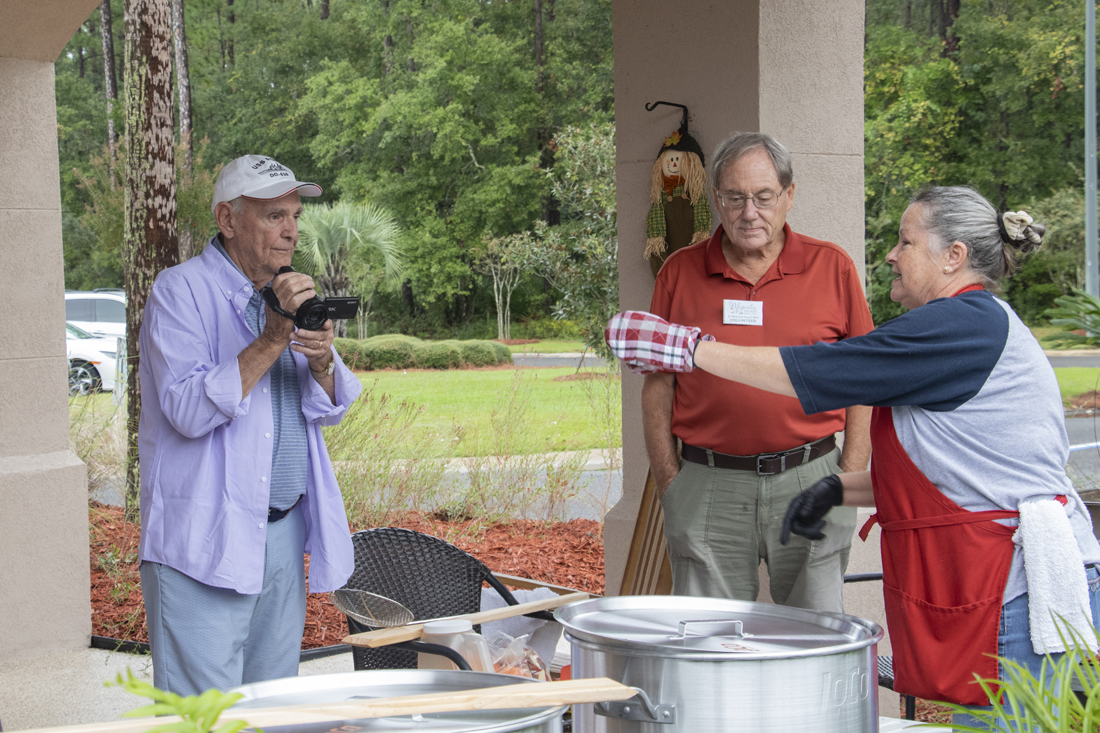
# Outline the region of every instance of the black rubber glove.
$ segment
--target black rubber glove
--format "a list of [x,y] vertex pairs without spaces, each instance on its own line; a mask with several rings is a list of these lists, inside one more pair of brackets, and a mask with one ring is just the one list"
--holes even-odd
[[833,507],[843,504],[843,485],[838,475],[833,474],[821,479],[792,499],[783,520],[780,540],[783,545],[788,543],[792,532],[812,540],[820,540],[826,538],[822,530],[825,525],[824,517]]

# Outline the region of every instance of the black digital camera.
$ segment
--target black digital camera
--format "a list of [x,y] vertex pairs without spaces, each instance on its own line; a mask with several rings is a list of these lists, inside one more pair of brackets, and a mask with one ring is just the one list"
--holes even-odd
[[[272,288],[268,285],[261,289],[260,294],[275,313],[294,321],[296,327],[303,330],[316,331],[321,329],[327,319],[338,320],[354,318],[358,311],[360,302],[359,297],[331,297],[324,299],[313,297],[301,304],[296,313],[291,313],[283,309]],[[282,274],[295,271],[291,266],[283,266],[276,274]]]

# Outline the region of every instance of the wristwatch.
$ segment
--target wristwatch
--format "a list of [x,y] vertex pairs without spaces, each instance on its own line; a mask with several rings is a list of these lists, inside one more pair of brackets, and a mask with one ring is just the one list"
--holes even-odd
[[333,375],[335,368],[335,358],[332,358],[326,368],[322,370],[315,370],[310,366],[311,373],[317,376],[329,376]]

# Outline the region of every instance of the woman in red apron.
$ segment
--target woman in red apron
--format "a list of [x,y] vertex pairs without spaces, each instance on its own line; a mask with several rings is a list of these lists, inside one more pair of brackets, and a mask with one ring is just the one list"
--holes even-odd
[[994,656],[1012,659],[1037,671],[1043,659],[1032,650],[1028,609],[1029,595],[1021,548],[1013,541],[1021,503],[1060,497],[1069,517],[1067,543],[1078,550],[1073,559],[1083,586],[1088,581],[1093,624],[1100,604],[1099,548],[1086,513],[1064,471],[1069,452],[1061,399],[1054,373],[1035,339],[1007,305],[988,291],[1013,270],[1013,250],[1026,252],[1038,247],[1044,229],[1023,212],[1000,213],[971,188],[931,188],[917,195],[902,218],[898,244],[886,258],[896,276],[890,297],[910,311],[866,335],[834,343],[778,348],[747,348],[703,340],[697,329],[669,324],[654,326],[651,314],[627,313],[613,320],[607,335],[613,351],[631,367],[667,369],[671,353],[675,371],[699,368],[734,381],[799,399],[807,414],[865,403],[873,406],[871,471],[828,477],[806,489],[790,504],[783,530],[820,540],[825,514],[835,505],[876,506],[874,520],[881,524],[884,592],[898,692],[974,706],[988,703],[973,675],[989,678],[1004,676]]

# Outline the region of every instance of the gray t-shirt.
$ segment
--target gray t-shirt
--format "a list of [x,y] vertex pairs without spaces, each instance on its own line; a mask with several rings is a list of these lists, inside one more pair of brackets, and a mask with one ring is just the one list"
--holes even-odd
[[[800,401],[808,413],[855,404],[892,407],[894,427],[901,445],[915,465],[946,497],[967,511],[1016,510],[1021,502],[1067,494],[1075,508],[1069,519],[1085,564],[1100,563],[1100,547],[1092,532],[1092,525],[1065,471],[1069,445],[1060,393],[1054,372],[1035,338],[1007,304],[985,291],[973,291],[932,301],[889,322],[867,335],[827,344],[780,349]],[[1004,597],[1006,602],[1027,591],[1022,550],[1017,545]],[[1003,525],[1015,525],[1017,520],[1002,520]]]

